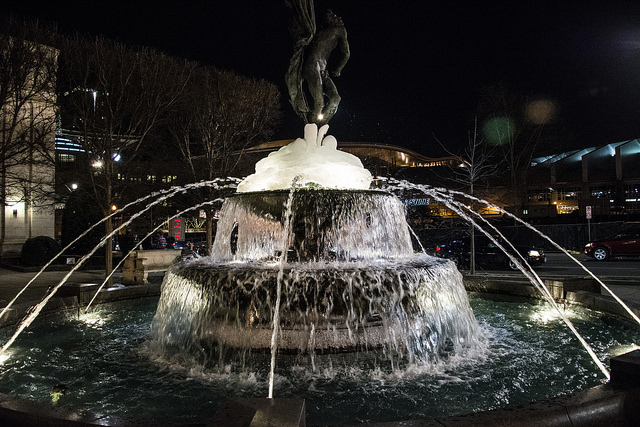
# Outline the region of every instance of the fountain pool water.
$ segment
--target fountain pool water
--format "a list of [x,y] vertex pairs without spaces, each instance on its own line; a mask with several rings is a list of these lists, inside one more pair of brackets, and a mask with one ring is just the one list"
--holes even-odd
[[[391,365],[381,350],[360,353],[316,354],[313,362],[310,354],[278,356],[274,395],[281,397],[305,398],[308,425],[419,419],[467,413],[520,404],[573,392],[600,384],[603,379],[587,354],[548,304],[527,301],[505,302],[485,299],[482,294],[471,294],[470,303],[487,343],[483,349],[445,358],[436,363]],[[28,334],[21,335],[10,350],[10,357],[1,367],[0,392],[35,402],[40,406],[123,419],[182,424],[206,422],[229,397],[265,397],[268,388],[269,353],[244,351],[216,356],[203,352],[157,354],[149,340],[149,329],[159,300],[151,299],[101,305],[86,315],[38,319]],[[605,361],[611,352],[640,339],[640,333],[624,324],[588,311],[567,309],[567,313],[581,333],[589,337],[600,358]],[[52,404],[51,387],[64,383],[68,389],[56,404]]]

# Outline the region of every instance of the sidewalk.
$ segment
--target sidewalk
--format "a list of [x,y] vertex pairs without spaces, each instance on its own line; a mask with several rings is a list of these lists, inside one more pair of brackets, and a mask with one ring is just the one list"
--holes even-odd
[[[32,279],[36,276],[37,272],[21,272],[3,268],[0,268],[0,307],[4,308],[25,286]],[[55,286],[62,281],[69,271],[45,271],[26,289],[18,299],[16,303],[38,302],[42,300],[51,286]],[[81,270],[73,272],[66,283],[91,283],[100,284],[104,281],[105,275],[104,270]],[[114,278],[114,283],[118,283],[121,278],[121,274]]]

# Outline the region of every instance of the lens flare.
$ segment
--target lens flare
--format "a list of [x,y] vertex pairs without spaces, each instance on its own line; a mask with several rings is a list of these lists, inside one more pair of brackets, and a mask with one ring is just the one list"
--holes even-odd
[[516,128],[514,121],[509,117],[503,116],[499,116],[490,119],[484,123],[482,130],[482,134],[489,144],[496,145],[502,145],[506,144],[512,139],[515,134]]
[[551,122],[555,119],[557,112],[557,106],[552,100],[544,99],[540,99],[528,103],[525,108],[525,114],[527,119],[534,124],[539,125],[547,124]]

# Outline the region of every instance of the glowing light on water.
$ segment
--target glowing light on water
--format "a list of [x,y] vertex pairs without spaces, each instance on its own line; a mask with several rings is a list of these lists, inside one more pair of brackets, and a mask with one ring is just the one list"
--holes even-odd
[[100,326],[104,325],[105,321],[105,320],[98,312],[88,313],[84,312],[86,313],[83,313],[78,316],[78,320],[88,325],[93,326]]
[[[149,209],[165,200],[174,196],[180,192],[184,193],[189,190],[206,186],[219,189],[232,187],[231,183],[239,180],[232,178],[226,178],[190,184],[165,190],[142,197],[128,204],[123,208],[117,210],[93,225],[64,248],[46,264],[41,269],[17,294],[4,308],[0,314],[0,318],[4,315],[18,298],[54,260],[72,245],[96,227],[125,209],[155,196],[156,200],[150,203],[143,209],[132,215],[129,220],[113,230],[111,234],[107,235],[87,254],[82,257],[57,285],[53,286],[39,304],[35,305],[30,312],[22,321],[13,335],[0,349],[0,355],[5,353],[10,346],[14,343],[16,339],[37,317],[48,302],[65,283],[76,270],[113,236]],[[117,266],[108,276],[96,292],[94,299],[117,269]],[[207,204],[217,203],[220,199],[215,199],[187,209],[183,212],[195,209],[200,206]],[[118,266],[124,261],[125,257]],[[219,185],[222,181],[223,185]],[[89,304],[93,302],[93,298]]]
[[[404,182],[403,185],[408,184],[413,188],[418,188],[429,194],[443,192],[449,194],[455,194],[483,204],[505,215],[531,230],[558,249],[573,261],[580,267],[612,296],[639,325],[640,323],[640,318],[604,283],[591,271],[573,256],[564,248],[547,236],[525,221],[509,212],[487,201],[462,192],[440,188],[438,189],[425,186],[418,186]],[[445,204],[448,201],[441,195],[440,197]],[[472,213],[484,221],[481,216],[474,212]],[[476,225],[477,229],[483,230]]]
[[532,312],[530,317],[534,322],[542,324],[547,324],[563,320],[562,317],[551,305],[536,311]]
[[[555,309],[562,318],[566,325],[580,342],[606,378],[610,380],[610,373],[589,344],[575,328],[572,323],[558,306],[555,300],[540,277],[513,245],[500,231],[485,218],[475,211],[467,209],[465,204],[453,199],[453,194],[490,205],[490,203],[476,198],[463,192],[410,183],[406,181],[398,181],[394,179],[386,180],[401,189],[406,188],[415,189],[432,196],[436,200],[442,203],[483,234],[512,261],[531,283]],[[548,240],[579,264],[582,265],[565,250],[547,236],[514,215],[507,214],[523,223],[540,235]],[[512,252],[506,249],[491,233],[498,235],[505,241],[507,246]],[[616,297],[619,302],[630,312],[626,305]],[[631,313],[633,317],[640,322],[635,314]],[[607,291],[609,289],[598,280]],[[595,277],[590,271],[591,276]]]
[[[304,398],[309,404],[307,425],[342,425],[381,421],[433,418],[550,398],[602,384],[593,373],[590,361],[576,345],[564,345],[569,334],[529,321],[529,312],[540,308],[538,304],[496,302],[471,295],[471,306],[489,340],[489,349],[472,347],[431,364],[406,364],[393,371],[383,363],[372,363],[374,352],[362,354],[316,355],[314,369],[310,355],[294,358],[279,353],[273,395],[278,398]],[[55,318],[45,319],[21,338],[10,361],[4,365],[0,392],[31,400],[44,407],[51,406],[50,392],[55,384],[68,384],[67,392],[57,404],[73,410],[114,417],[161,420],[176,425],[205,423],[228,397],[266,397],[269,355],[262,351],[252,354],[251,363],[241,364],[244,353],[228,351],[229,357],[219,361],[217,353],[203,366],[200,348],[186,355],[169,352],[157,353],[148,347],[149,322],[155,312],[157,300],[121,302],[100,308],[108,320],[103,332],[71,320],[61,324]],[[616,323],[610,327],[595,316],[588,316],[594,323],[592,339],[600,344],[596,350],[604,355],[613,344],[637,341],[638,332]],[[509,390],[514,369],[518,370],[516,391]],[[56,348],[55,352],[35,350],[49,342]],[[21,363],[22,355],[29,358],[29,364]],[[56,336],[51,336],[50,326],[55,326]],[[79,367],[80,360],[89,373]],[[315,324],[317,333],[324,328]],[[502,394],[499,402],[492,398]],[[538,351],[543,348],[543,358]]]
[[[179,193],[208,186],[217,189],[234,187],[241,180],[234,178],[217,178],[212,180],[188,184],[184,186],[174,186],[167,190],[163,190],[146,195],[129,203],[122,208],[113,212],[88,228],[66,246],[60,250],[60,252],[49,260],[36,274],[14,297],[3,309],[0,314],[1,319],[9,310],[15,302],[38,277],[61,255],[81,239],[97,227],[116,215],[151,198],[157,199],[150,203],[135,216],[139,216],[152,207],[174,196]],[[77,270],[93,253],[93,251],[81,258],[71,271],[58,285],[51,294],[55,293],[59,286],[65,283],[73,272]],[[128,222],[124,223],[113,231],[118,231],[128,225],[133,220],[133,216]],[[8,348],[6,344],[0,352],[1,355]],[[97,245],[94,252],[101,246]],[[115,272],[115,268],[109,277]],[[102,243],[106,240],[106,236]]]

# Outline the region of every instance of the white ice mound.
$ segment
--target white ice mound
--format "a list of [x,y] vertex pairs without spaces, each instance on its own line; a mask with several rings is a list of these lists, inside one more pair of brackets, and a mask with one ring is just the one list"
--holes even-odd
[[317,124],[307,124],[304,129],[304,139],[299,138],[257,162],[254,174],[248,176],[238,185],[237,192],[245,192],[284,189],[289,189],[297,178],[297,185],[301,186],[340,189],[369,189],[372,177],[369,171],[364,168],[359,158],[353,155],[337,149],[337,140],[331,135],[325,136],[328,130],[328,125],[322,126],[318,132]]

